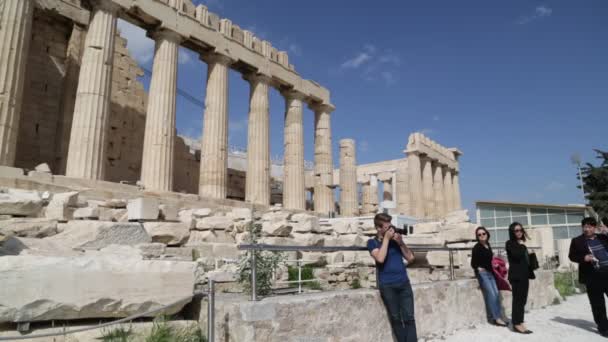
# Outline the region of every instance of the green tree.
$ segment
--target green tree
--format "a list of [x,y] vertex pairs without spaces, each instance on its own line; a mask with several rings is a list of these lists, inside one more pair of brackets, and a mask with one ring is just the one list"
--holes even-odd
[[595,149],[597,156],[596,158],[601,160],[601,162],[597,167],[588,162],[584,167],[581,168],[584,190],[588,203],[596,212],[601,217],[608,216],[608,152]]

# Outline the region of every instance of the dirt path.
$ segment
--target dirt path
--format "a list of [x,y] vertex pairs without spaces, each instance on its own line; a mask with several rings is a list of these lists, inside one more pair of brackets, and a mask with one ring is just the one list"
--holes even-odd
[[547,307],[543,309],[527,312],[525,318],[527,327],[535,333],[528,335],[514,333],[510,329],[497,327],[487,324],[482,324],[470,329],[460,330],[451,335],[446,336],[442,339],[433,339],[429,341],[469,342],[508,341],[528,341],[549,342],[568,341],[583,342],[608,341],[608,338],[603,337],[597,333],[595,324],[593,320],[587,296],[583,294],[569,297],[564,303]]

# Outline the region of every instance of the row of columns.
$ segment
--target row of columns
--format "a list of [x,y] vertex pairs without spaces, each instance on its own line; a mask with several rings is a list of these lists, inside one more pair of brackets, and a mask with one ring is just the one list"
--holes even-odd
[[[461,202],[458,175],[457,171],[451,169],[427,157],[426,155],[415,152],[411,152],[408,156],[407,161],[409,177],[409,200],[405,212],[408,214],[418,218],[439,218],[443,217],[450,212],[461,208]],[[400,204],[400,210],[404,209]]]
[[[66,176],[102,180],[104,176],[106,138],[110,111],[112,73],[116,24],[119,7],[110,1],[95,0],[84,45],[67,156]],[[141,173],[141,181],[146,189],[171,192],[173,186],[178,50],[182,38],[178,34],[165,29],[150,34],[155,41],[155,50],[145,128]],[[0,140],[0,165],[14,165],[21,99],[34,7],[34,0],[4,0],[2,6],[0,28]],[[208,66],[201,153],[199,195],[213,198],[227,198],[228,127],[228,71],[232,62],[229,57],[214,53],[207,53],[200,57]],[[272,85],[272,78],[254,73],[244,77],[250,84],[250,101],[248,125],[248,159],[246,189],[246,202],[265,205],[270,204],[269,89]],[[286,104],[284,140],[285,146],[284,204],[285,208],[305,210],[306,197],[304,171],[303,102],[306,96],[294,91],[282,91]],[[314,189],[315,211],[326,214],[334,211],[331,119],[332,105],[310,105],[315,114],[314,148],[315,152]]]

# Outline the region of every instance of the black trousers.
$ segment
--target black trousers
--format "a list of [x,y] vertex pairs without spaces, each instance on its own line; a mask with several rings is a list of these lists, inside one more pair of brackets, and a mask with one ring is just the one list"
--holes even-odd
[[512,287],[512,321],[513,325],[518,325],[524,322],[524,309],[527,301],[529,286],[529,279],[524,279],[510,280]]
[[594,274],[587,279],[586,282],[587,293],[591,307],[594,320],[597,325],[600,332],[608,331],[608,320],[606,312],[606,308],[604,295],[608,295],[608,275],[604,274]]

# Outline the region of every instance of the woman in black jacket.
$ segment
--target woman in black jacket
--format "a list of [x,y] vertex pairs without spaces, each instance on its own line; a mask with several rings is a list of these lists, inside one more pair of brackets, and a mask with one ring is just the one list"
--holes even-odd
[[485,227],[481,226],[476,229],[475,234],[477,242],[472,249],[471,265],[479,282],[483,295],[486,306],[488,321],[495,325],[506,327],[507,325],[502,318],[502,308],[500,300],[500,295],[493,272],[492,263],[493,253],[489,242],[490,234]]
[[527,300],[529,285],[529,279],[534,279],[534,274],[530,267],[529,258],[529,254],[525,242],[529,238],[521,224],[517,222],[513,222],[509,227],[509,239],[506,243],[505,247],[507,254],[509,266],[508,275],[508,279],[512,287],[512,320],[514,331],[519,333],[528,334],[533,333],[523,325],[524,319],[524,310]]

